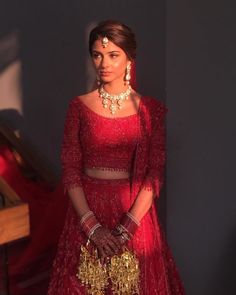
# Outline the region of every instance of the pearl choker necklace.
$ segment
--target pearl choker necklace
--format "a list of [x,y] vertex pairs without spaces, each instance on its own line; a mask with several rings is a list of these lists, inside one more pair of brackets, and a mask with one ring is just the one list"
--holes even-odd
[[105,91],[102,84],[102,86],[99,89],[99,96],[103,99],[102,102],[104,108],[108,108],[108,106],[109,100],[111,104],[110,104],[109,108],[111,112],[111,114],[115,114],[116,110],[117,112],[117,108],[120,109],[121,109],[123,104],[125,100],[128,100],[128,98],[131,92],[131,86],[128,86],[127,90],[126,91],[116,95],[112,95]]

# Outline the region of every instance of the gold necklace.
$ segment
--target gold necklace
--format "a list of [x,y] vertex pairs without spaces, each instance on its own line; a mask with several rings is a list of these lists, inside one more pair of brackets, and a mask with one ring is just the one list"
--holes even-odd
[[116,108],[121,109],[125,100],[128,100],[128,98],[131,92],[131,86],[128,86],[127,90],[124,92],[122,92],[119,94],[114,95],[110,94],[104,90],[103,85],[101,85],[101,87],[99,89],[99,95],[102,99],[102,103],[104,108],[108,108],[108,106],[109,100],[111,104],[110,104],[109,108],[111,112],[111,114],[115,114],[115,113],[117,110],[118,109]]

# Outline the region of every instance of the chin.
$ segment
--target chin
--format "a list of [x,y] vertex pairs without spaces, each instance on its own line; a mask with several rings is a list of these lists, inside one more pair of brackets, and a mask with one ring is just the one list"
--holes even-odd
[[105,77],[103,80],[102,78],[102,83],[105,83],[103,84],[108,83],[109,83],[113,81],[113,79],[111,79],[107,78],[107,80]]

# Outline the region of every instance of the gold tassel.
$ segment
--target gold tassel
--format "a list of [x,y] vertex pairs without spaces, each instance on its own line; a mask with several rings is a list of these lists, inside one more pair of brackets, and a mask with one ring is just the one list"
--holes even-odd
[[88,294],[97,295],[104,295],[104,290],[108,284],[108,276],[107,271],[105,266],[103,266],[98,258],[98,254],[96,249],[91,248],[89,252],[89,248],[88,250],[89,243],[87,243],[86,246],[81,245],[80,263],[79,261],[78,271],[76,275],[83,285],[87,287]]
[[85,246],[81,245],[81,251],[80,258],[77,275],[76,274],[77,278],[81,281],[82,285],[86,286],[88,294],[97,295],[104,295],[106,287],[108,287],[110,280],[112,289],[114,295],[134,295],[139,294],[139,277],[140,271],[139,266],[139,262],[135,254],[126,248],[125,248],[123,253],[114,256],[103,266],[102,266],[98,257],[97,249],[94,249],[91,245],[89,248],[89,240]]

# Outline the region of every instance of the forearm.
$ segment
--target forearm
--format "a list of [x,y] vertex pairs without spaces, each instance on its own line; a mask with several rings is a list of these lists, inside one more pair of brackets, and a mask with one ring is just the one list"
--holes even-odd
[[[109,256],[113,256],[113,255],[118,253],[121,249],[121,245],[118,239],[112,235],[110,231],[101,225],[96,219],[95,215],[91,212],[85,195],[82,187],[78,186],[68,191],[69,196],[76,211],[80,220],[81,225],[83,230],[87,236],[94,244],[97,247],[102,264],[104,263],[105,257]],[[85,215],[87,216],[82,223],[82,221]],[[92,223],[91,221],[92,218]]]
[[137,229],[140,225],[141,220],[150,208],[153,202],[153,199],[154,193],[152,189],[148,189],[142,188],[129,211],[123,214],[120,220],[120,222],[116,227],[113,232],[114,235],[118,237],[118,238],[122,244],[126,243],[128,240],[132,239]]
[[86,213],[90,210],[86,197],[84,193],[84,191],[82,187],[78,186],[78,187],[73,188],[68,191],[69,196],[75,209],[77,213],[79,218],[80,218]]
[[150,208],[153,202],[154,197],[154,193],[153,190],[147,190],[143,188],[139,193],[134,202],[130,210],[129,211],[138,221],[142,221],[141,220]]

